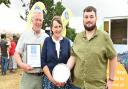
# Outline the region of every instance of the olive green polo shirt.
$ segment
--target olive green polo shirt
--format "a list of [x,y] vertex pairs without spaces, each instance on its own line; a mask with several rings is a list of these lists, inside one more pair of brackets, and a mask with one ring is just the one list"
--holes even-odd
[[113,44],[108,34],[105,32],[98,30],[96,30],[96,32],[94,36],[89,40],[86,38],[86,34],[85,31],[78,34],[77,35],[74,41],[72,49],[72,55],[75,56],[76,60],[76,63],[74,69],[74,77],[75,79],[74,84],[77,86],[81,87],[83,89],[105,89],[106,81],[106,75],[107,65],[108,59],[110,59],[116,56],[116,54],[115,50],[113,46]]

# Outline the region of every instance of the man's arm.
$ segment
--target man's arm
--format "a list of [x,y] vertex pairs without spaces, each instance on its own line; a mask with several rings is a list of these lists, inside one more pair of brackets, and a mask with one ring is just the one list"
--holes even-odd
[[15,52],[14,56],[16,61],[20,68],[21,66],[22,68],[22,60],[19,53],[17,52]]
[[32,71],[32,67],[22,62],[22,60],[19,53],[17,52],[15,52],[14,57],[16,61],[20,68],[21,68],[26,72],[30,71],[31,69]]
[[70,57],[67,62],[67,65],[70,70],[74,67],[75,63],[75,57],[74,56],[70,56]]
[[106,88],[109,89],[113,88],[112,87],[112,86],[114,79],[115,71],[117,63],[117,57],[116,56],[114,57],[113,58],[109,60],[109,78],[107,82]]
[[115,57],[110,60],[109,61],[109,78],[110,80],[114,80],[115,71],[117,63],[117,57]]

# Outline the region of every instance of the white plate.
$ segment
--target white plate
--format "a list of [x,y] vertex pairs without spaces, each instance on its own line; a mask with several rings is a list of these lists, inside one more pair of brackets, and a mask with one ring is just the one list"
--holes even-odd
[[69,79],[70,75],[70,71],[68,67],[67,68],[66,64],[60,63],[61,64],[57,64],[54,68],[52,72],[53,77],[55,81],[61,82],[65,82]]

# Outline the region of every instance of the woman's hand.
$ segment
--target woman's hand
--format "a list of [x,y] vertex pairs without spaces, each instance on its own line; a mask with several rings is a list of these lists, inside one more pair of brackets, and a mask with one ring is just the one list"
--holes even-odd
[[55,81],[52,77],[51,79],[49,79],[55,86],[60,87],[65,85],[65,82],[59,82]]
[[61,87],[65,85],[65,82],[56,82],[56,86]]
[[58,83],[52,78],[48,80],[53,83],[55,85]]

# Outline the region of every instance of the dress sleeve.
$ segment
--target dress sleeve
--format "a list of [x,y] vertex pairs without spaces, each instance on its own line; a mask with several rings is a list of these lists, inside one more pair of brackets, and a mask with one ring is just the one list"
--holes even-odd
[[41,68],[43,68],[47,63],[47,38],[46,38],[43,45],[41,55]]

